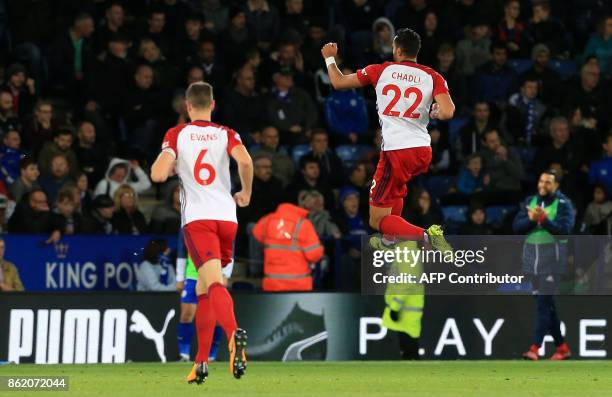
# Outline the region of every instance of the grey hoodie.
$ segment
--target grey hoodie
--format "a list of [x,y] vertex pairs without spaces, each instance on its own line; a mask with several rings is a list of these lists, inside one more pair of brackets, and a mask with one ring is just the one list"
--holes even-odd
[[[105,174],[105,178],[100,181],[97,185],[94,192],[94,197],[103,194],[107,194],[112,198],[115,192],[121,185],[126,184],[132,187],[137,193],[141,193],[151,187],[151,183],[145,172],[140,168],[132,168],[128,160],[117,158],[113,158],[110,162]],[[110,179],[110,173],[114,166],[120,164],[125,164],[129,170],[126,174],[126,178],[120,183]],[[132,173],[135,177],[135,181],[130,181],[130,176]]]

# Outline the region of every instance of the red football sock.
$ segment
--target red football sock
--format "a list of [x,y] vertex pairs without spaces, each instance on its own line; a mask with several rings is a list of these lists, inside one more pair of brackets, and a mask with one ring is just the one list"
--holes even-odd
[[197,363],[204,362],[208,362],[208,358],[213,338],[214,331],[216,324],[215,314],[211,307],[210,297],[206,294],[198,295],[198,303],[196,307],[195,323],[196,327],[198,346],[195,362]]
[[394,201],[391,213],[393,215],[401,216],[402,214],[403,207],[404,203],[404,199],[400,198]]
[[237,323],[235,318],[232,298],[227,289],[221,284],[217,282],[210,285],[208,289],[208,293],[212,309],[214,311],[216,319],[224,330],[229,341],[233,333],[237,327]]
[[399,216],[395,215],[387,215],[382,218],[379,225],[380,231],[384,234],[404,238],[410,237],[411,240],[415,240],[419,241],[424,239],[424,229],[414,225],[408,222]]

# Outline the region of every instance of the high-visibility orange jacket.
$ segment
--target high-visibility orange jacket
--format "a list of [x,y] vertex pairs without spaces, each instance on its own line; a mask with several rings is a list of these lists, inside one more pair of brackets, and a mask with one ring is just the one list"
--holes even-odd
[[308,212],[304,209],[289,203],[283,203],[278,206],[275,212],[265,216],[258,221],[253,230],[254,237],[264,245],[264,276],[262,285],[263,291],[311,291],[313,287],[310,263],[318,262],[322,258],[324,251],[313,225],[307,218]]

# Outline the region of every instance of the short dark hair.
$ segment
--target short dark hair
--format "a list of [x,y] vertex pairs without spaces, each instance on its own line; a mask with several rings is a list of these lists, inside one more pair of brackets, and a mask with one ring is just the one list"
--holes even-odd
[[492,53],[496,50],[503,50],[507,52],[507,48],[505,43],[500,41],[497,41],[493,43],[490,48],[490,52]]
[[57,130],[56,130],[53,135],[55,139],[56,138],[60,136],[68,135],[73,136],[73,133],[71,129],[65,128],[61,128]]
[[187,89],[185,95],[186,100],[195,108],[200,109],[208,109],[212,105],[213,99],[213,87],[209,84],[205,82],[193,82]]
[[553,176],[556,183],[561,183],[562,177],[560,173],[555,169],[551,168],[548,169],[542,172],[542,174],[552,175]]
[[394,40],[396,47],[400,48],[405,55],[413,58],[417,56],[421,46],[421,39],[419,34],[415,31],[411,29],[407,28],[402,28],[397,31]]
[[319,165],[319,163],[316,158],[312,155],[310,154],[306,154],[300,158],[299,164],[300,166],[300,170],[304,170],[308,164],[315,163],[318,165]]
[[486,139],[487,135],[489,135],[493,133],[496,133],[501,139],[501,137],[497,128],[491,128],[487,130],[483,133],[483,139],[487,140]]
[[314,128],[311,132],[311,140],[315,138],[313,137],[316,135],[322,135],[329,136],[328,132],[323,128]]
[[24,157],[20,162],[19,164],[20,170],[24,170],[31,165],[37,165],[36,161],[30,157]]
[[62,191],[58,192],[56,200],[56,203],[60,203],[66,200],[68,200],[72,201],[73,199],[73,195],[70,191],[66,190],[60,190]]
[[143,259],[153,264],[159,263],[160,255],[166,250],[167,246],[167,242],[162,239],[157,240],[155,239],[151,239],[144,248],[143,253]]

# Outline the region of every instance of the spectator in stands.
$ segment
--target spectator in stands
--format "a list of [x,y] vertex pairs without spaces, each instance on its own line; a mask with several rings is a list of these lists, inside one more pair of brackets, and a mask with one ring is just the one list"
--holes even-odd
[[115,203],[115,211],[112,218],[113,228],[118,234],[125,234],[138,235],[146,233],[148,230],[146,220],[142,212],[138,209],[136,193],[132,187],[128,185],[122,185],[114,192],[113,199]]
[[244,138],[246,146],[251,146],[253,142],[252,133],[258,130],[263,126],[264,120],[264,105],[261,97],[255,90],[256,83],[254,71],[246,66],[244,66],[235,73],[235,84],[232,89],[228,90],[220,103],[221,118],[223,123],[230,126],[239,133]]
[[530,37],[533,43],[543,43],[550,49],[553,56],[556,57],[567,58],[569,54],[568,36],[562,22],[551,15],[551,8],[548,0],[536,0],[532,2],[532,18],[527,28],[527,33]]
[[21,124],[19,120],[14,112],[13,107],[13,98],[9,90],[4,89],[0,89],[0,135],[4,134],[10,130],[16,130],[21,131]]
[[369,192],[371,183],[368,177],[367,163],[364,161],[360,161],[353,165],[348,175],[348,184],[342,188],[345,189],[352,189],[357,191],[361,198],[359,202],[360,204],[359,211],[363,217],[368,213],[368,209],[369,203],[367,199],[369,196]]
[[578,107],[584,110],[583,117],[593,117],[599,121],[598,126],[606,121],[604,120],[612,121],[612,113],[608,110],[612,108],[612,95],[608,94],[600,78],[600,67],[594,62],[589,62],[582,66],[579,80],[571,83],[565,94],[565,110],[574,109]]
[[114,233],[112,221],[115,205],[112,199],[107,194],[103,194],[95,197],[92,202],[91,209],[88,213],[86,213],[83,219],[83,233],[88,234],[98,234],[109,235]]
[[13,263],[8,261],[4,258],[6,247],[4,239],[0,238],[0,291],[8,292],[13,291],[24,291],[24,287],[20,278],[19,273],[17,267]]
[[525,27],[523,23],[519,21],[520,11],[520,0],[506,0],[504,3],[504,18],[497,27],[496,40],[505,43],[508,53],[511,58],[520,58],[526,54],[527,41],[525,37]]
[[[341,206],[341,215],[338,219],[338,226],[342,234],[346,236],[362,236],[367,234],[367,229],[364,214],[360,210],[360,202],[361,196],[358,190],[351,187],[345,187],[340,190],[339,199]],[[361,251],[360,239],[355,240],[351,240],[357,243],[352,245],[352,248]]]
[[71,148],[73,140],[73,133],[68,129],[59,129],[54,135],[53,141],[46,143],[40,153],[38,158],[39,168],[42,175],[51,175],[51,163],[53,158],[57,155],[63,155],[68,162],[69,168],[71,173],[74,174],[78,171],[78,161],[75,153]]
[[[597,120],[586,108],[583,112],[583,109],[579,107],[569,112],[570,120],[571,137],[582,147],[584,156],[585,163],[590,164],[595,161],[600,159],[603,138],[597,128]],[[591,114],[587,117],[584,117],[583,114]]]
[[589,181],[592,185],[596,184],[600,184],[606,187],[606,194],[612,194],[612,130],[606,137],[602,145],[604,153],[601,159],[592,163],[589,170]]
[[266,112],[267,118],[281,133],[282,141],[290,145],[304,143],[306,139],[305,132],[316,124],[318,117],[316,106],[308,94],[300,88],[294,86],[293,71],[288,68],[283,68],[273,73],[274,86],[266,101]]
[[126,35],[129,33],[127,28],[125,25],[125,14],[123,5],[117,1],[108,2],[105,11],[104,24],[97,29],[94,36],[95,46],[95,50],[98,54],[104,51],[108,48],[108,44],[116,34],[122,34]]
[[177,61],[183,62],[194,57],[197,52],[200,41],[202,37],[203,21],[202,15],[196,12],[189,12],[184,23],[184,28],[176,47],[174,54]]
[[160,118],[167,106],[164,101],[165,97],[163,92],[154,87],[153,83],[154,79],[153,69],[149,66],[143,64],[138,67],[134,75],[134,83],[126,94],[123,105],[123,112],[125,121],[128,128],[128,142],[131,147],[143,150],[150,157],[154,157],[153,153],[157,154],[158,150],[153,148],[158,146],[157,140]]
[[429,174],[436,174],[445,173],[449,168],[451,164],[450,147],[448,140],[448,133],[447,126],[440,123],[435,124],[431,123],[429,129],[429,133],[431,138],[432,158],[429,168]]
[[463,235],[480,235],[480,236],[493,234],[492,230],[486,223],[486,216],[485,207],[481,204],[477,203],[470,206],[467,217],[467,222],[463,224],[459,227],[458,234]]
[[[77,173],[76,180],[76,185],[78,196],[78,198],[75,198],[75,202],[80,203],[77,207],[78,207],[79,212],[83,212],[89,209],[92,201],[92,197],[89,188],[89,181],[87,176],[83,171]],[[68,186],[71,184],[69,182]]]
[[137,286],[138,291],[160,292],[163,291],[176,291],[176,275],[174,267],[170,265],[168,261],[161,258],[168,256],[170,250],[164,240],[150,240],[144,248],[143,255],[144,260],[138,267],[136,272]]
[[[395,36],[395,28],[390,20],[384,17],[380,17],[375,20],[372,27],[373,37],[373,45],[371,57],[365,63],[381,63],[387,61],[391,61],[393,58],[393,39]],[[423,48],[426,47],[422,45]]]
[[608,188],[604,185],[597,183],[593,189],[593,200],[588,205],[585,212],[582,227],[583,230],[590,234],[601,235],[610,235],[610,226],[609,226],[612,213],[612,202],[608,198]]
[[500,104],[504,103],[510,95],[516,88],[516,75],[513,69],[507,63],[508,54],[505,44],[497,42],[491,46],[491,60],[479,68],[474,78],[475,86],[474,98],[478,101],[496,102]]
[[583,53],[583,58],[586,59],[591,56],[595,56],[602,71],[609,76],[612,72],[612,15],[607,15],[598,22],[597,33],[590,38]]
[[453,96],[453,101],[457,109],[461,110],[467,105],[468,95],[468,88],[466,76],[461,74],[457,66],[454,49],[450,44],[444,43],[439,46],[436,56],[436,61],[432,63],[437,71],[444,77]]
[[325,200],[322,194],[315,190],[303,190],[299,192],[298,200],[299,206],[307,210],[308,210],[308,218],[312,223],[319,238],[320,239],[332,238],[337,239],[341,238],[341,234],[339,229],[332,219],[330,213],[325,208]]
[[276,41],[280,32],[280,17],[277,8],[266,0],[247,0],[245,7],[246,22],[250,33],[255,39],[257,43],[257,47],[264,52],[269,52],[272,43]]
[[[312,16],[304,12],[304,0],[285,0],[285,9],[281,19],[282,27],[282,31],[284,35],[296,34],[304,37],[312,23]],[[325,12],[325,10],[318,9],[319,12]]]
[[[368,127],[368,115],[365,98],[362,93],[354,89],[349,90],[332,90],[329,95],[325,100],[325,115],[327,123],[332,130],[338,137],[340,143],[356,144],[359,140],[363,141],[365,135]],[[347,74],[353,73],[350,69],[344,68],[342,73]]]
[[94,21],[91,15],[86,13],[80,13],[75,16],[71,27],[58,35],[55,39],[49,50],[48,64],[49,66],[50,84],[54,92],[58,94],[68,94],[75,104],[82,89],[81,83],[93,61],[94,51],[89,40],[95,29]]
[[145,38],[141,40],[139,48],[139,56],[153,71],[153,86],[162,90],[164,94],[169,93],[177,86],[177,69],[165,56],[166,53],[162,53],[162,52],[154,40],[150,38]]
[[329,185],[333,188],[339,187],[345,177],[342,163],[334,151],[329,148],[329,135],[324,129],[320,128],[312,129],[310,140],[310,155],[318,161],[321,174],[321,181]]
[[229,10],[228,6],[219,0],[202,0],[201,3],[203,13],[205,17],[205,22],[204,26],[208,33],[216,36],[227,27],[228,22]]
[[415,187],[412,191],[410,199],[410,205],[404,208],[402,216],[406,218],[411,223],[420,227],[427,228],[433,224],[440,224],[443,220],[442,214],[439,209],[432,205],[430,196],[426,189]]
[[[309,77],[305,72],[304,60],[297,44],[289,41],[284,41],[278,45],[278,50],[272,53],[263,66],[265,75],[269,78],[273,77],[274,72],[282,69],[286,69],[291,72],[295,85],[303,89],[310,90],[311,86],[311,81],[307,78]],[[263,83],[268,83],[274,80],[268,80]]]
[[37,156],[45,144],[53,139],[54,134],[57,130],[57,126],[53,117],[53,108],[51,102],[44,100],[38,100],[34,108],[34,114],[25,121],[22,135],[24,146],[31,152],[33,156]]
[[521,179],[523,176],[523,168],[519,155],[512,149],[507,147],[502,141],[497,130],[490,130],[485,132],[484,137],[484,145],[480,152],[483,160],[484,170],[490,177],[490,181],[489,185],[491,190],[496,193],[496,202],[498,198],[502,201],[507,200],[512,203],[516,203],[519,199],[515,197],[520,197]]
[[485,132],[493,129],[497,129],[497,123],[492,116],[489,103],[485,101],[479,101],[474,104],[472,115],[465,125],[461,128],[457,145],[457,159],[461,161],[471,154],[478,152],[482,147]]
[[470,76],[474,74],[476,70],[486,63],[491,57],[490,51],[491,41],[489,34],[489,27],[485,20],[476,20],[468,28],[468,34],[466,38],[458,42],[456,49],[458,71],[463,75]]
[[320,51],[324,43],[327,33],[326,31],[327,25],[325,20],[319,16],[319,17],[312,19],[304,42],[300,48],[304,58],[306,70],[314,74],[321,67],[320,60]]
[[437,57],[437,52],[446,39],[439,24],[438,14],[430,9],[429,8],[425,15],[421,31],[421,49],[419,52],[418,58],[419,63],[430,66],[435,65]]
[[94,185],[98,183],[99,180],[103,178],[108,162],[106,146],[96,142],[96,129],[93,123],[86,121],[82,121],[77,126],[77,137],[78,141],[74,149],[75,154],[82,171],[86,174],[89,182]]
[[199,45],[197,55],[191,59],[191,64],[201,67],[205,72],[204,80],[215,87],[223,87],[229,79],[229,76],[227,72],[227,68],[220,60],[217,54],[214,41],[210,39],[204,39]]
[[539,89],[537,79],[530,77],[526,77],[523,81],[519,92],[512,95],[509,99],[509,105],[506,109],[506,127],[508,131],[512,136],[515,143],[522,145],[540,144],[542,141],[541,136],[536,136],[547,110],[543,102],[537,98]]
[[20,176],[13,184],[8,187],[13,200],[16,202],[20,202],[23,196],[34,190],[40,190],[41,188],[38,182],[39,172],[37,164],[31,158],[25,157],[20,162]]
[[50,234],[51,236],[48,242],[57,242],[61,236],[59,230],[61,225],[56,224],[51,216],[46,194],[41,190],[33,190],[28,194],[23,196],[22,200],[18,203],[8,223],[8,233],[38,234]]
[[106,172],[105,178],[98,183],[95,189],[94,196],[105,194],[111,196],[121,185],[126,184],[132,187],[136,193],[141,193],[151,187],[151,182],[148,176],[142,169],[138,161],[134,160],[126,160],[118,158],[112,158]]
[[57,224],[62,235],[71,235],[80,234],[82,231],[82,216],[77,212],[78,204],[74,202],[74,197],[71,191],[64,189],[58,193],[55,205],[55,207],[52,212],[52,217],[56,218],[53,223]]
[[584,160],[583,149],[576,140],[571,140],[568,120],[562,117],[555,117],[550,122],[549,129],[551,138],[551,142],[547,145],[543,147],[537,152],[534,166],[535,172],[542,172],[549,168],[561,169],[562,173],[562,178],[561,186],[568,195],[575,201],[581,202],[576,195],[579,193],[579,184],[581,177],[581,169],[584,164]]
[[50,165],[50,170],[48,174],[44,174],[40,177],[39,182],[46,195],[50,203],[55,203],[56,198],[59,191],[67,182],[72,181],[70,174],[72,170],[71,170],[66,156],[61,153],[57,153],[51,158]]
[[293,179],[294,173],[294,166],[292,161],[286,152],[286,150],[279,145],[280,140],[278,130],[272,126],[268,126],[263,129],[261,135],[261,146],[256,153],[260,153],[265,154],[270,157],[272,161],[273,173],[274,177],[280,181],[283,187],[287,186]]
[[304,156],[300,160],[300,173],[295,176],[294,180],[286,189],[286,201],[297,203],[300,192],[304,190],[315,190],[322,194],[327,210],[333,210],[335,205],[334,196],[331,188],[321,177],[321,172],[319,163],[315,157],[309,154]]
[[490,181],[490,177],[486,174],[484,172],[482,165],[482,158],[477,152],[467,157],[464,168],[462,167],[457,178],[456,186],[457,192],[467,195],[471,195],[482,191],[486,188]]
[[266,154],[261,152],[254,156],[254,174],[251,201],[248,207],[240,208],[239,213],[241,219],[248,223],[252,222],[256,222],[262,217],[274,211],[281,201],[283,194],[282,184],[273,174],[273,164],[272,159]]
[[553,105],[555,107],[559,107],[563,99],[560,95],[562,88],[562,83],[559,74],[549,66],[550,60],[550,50],[543,44],[536,44],[533,48],[531,54],[532,64],[531,68],[526,71],[522,77],[524,81],[526,78],[538,80],[538,94],[544,103]]
[[0,148],[0,179],[8,186],[14,183],[20,177],[20,167],[19,167],[21,159],[26,155],[21,149],[21,138],[19,132],[15,130],[10,130],[3,136],[2,141],[3,144]]
[[36,99],[37,94],[35,81],[31,78],[27,78],[27,72],[24,66],[18,63],[13,63],[6,68],[4,77],[5,87],[11,94],[13,98],[13,111],[21,118],[29,114]]
[[245,54],[248,50],[256,45],[255,38],[250,35],[246,25],[246,16],[244,10],[236,6],[230,8],[229,13],[229,25],[226,30],[219,35],[220,45],[227,63],[230,65],[243,65],[245,61]]
[[162,8],[157,7],[152,7],[148,13],[146,30],[140,34],[141,41],[148,39],[152,40],[161,51],[162,53],[166,54],[170,52],[171,46],[171,41],[165,31],[166,20],[166,16]]
[[157,206],[153,209],[149,226],[149,232],[153,234],[160,234],[164,235],[177,234],[181,227],[181,214],[180,191],[180,185],[176,184],[173,189],[169,189],[168,194],[164,203]]

